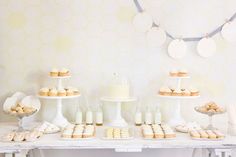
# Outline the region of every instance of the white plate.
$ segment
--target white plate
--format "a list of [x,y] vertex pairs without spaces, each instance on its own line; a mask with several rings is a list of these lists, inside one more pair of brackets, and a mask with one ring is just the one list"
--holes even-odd
[[59,79],[63,79],[70,78],[72,76],[70,75],[68,76],[49,76],[50,78]]
[[95,137],[85,138],[65,138],[61,137],[60,139],[62,140],[69,141],[74,141],[87,140],[91,140],[95,139]]
[[192,140],[207,141],[221,141],[225,139],[226,138],[218,138],[214,139],[204,138],[197,138],[191,137]]
[[222,27],[221,34],[225,40],[226,39],[228,41],[233,43],[236,42],[236,28],[235,30],[236,26],[236,21],[231,21],[233,22],[229,22],[227,23]]
[[39,98],[48,99],[68,99],[80,97],[81,95],[65,96],[42,96],[38,95]]
[[166,34],[164,30],[159,27],[153,27],[148,31],[147,36],[147,41],[149,46],[152,47],[159,47],[163,45],[165,43],[166,39]]
[[101,139],[105,140],[109,140],[113,141],[120,140],[130,140],[134,139],[134,137],[124,138],[110,138],[104,137]]

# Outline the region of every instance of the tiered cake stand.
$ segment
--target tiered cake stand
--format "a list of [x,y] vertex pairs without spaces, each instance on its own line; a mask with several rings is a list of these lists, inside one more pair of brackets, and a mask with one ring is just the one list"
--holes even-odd
[[103,97],[102,96],[101,101],[113,103],[116,107],[116,114],[114,115],[114,119],[108,123],[109,126],[118,127],[124,127],[128,126],[128,124],[122,116],[121,109],[121,107],[122,103],[129,102],[133,102],[137,100],[135,97],[125,98],[113,98],[107,97]]
[[[160,98],[173,99],[177,101],[175,109],[171,119],[168,122],[168,124],[172,126],[176,126],[182,124],[186,123],[184,122],[186,121],[182,118],[181,111],[181,104],[182,100],[190,99],[194,99],[199,97],[201,96],[170,96],[158,95]],[[187,79],[191,78],[189,76],[183,77],[176,77],[170,76],[170,78],[178,80],[177,81],[177,89],[181,89],[181,84],[183,79]]]
[[[56,114],[52,122],[54,124],[60,127],[64,127],[68,124],[68,120],[63,116],[62,109],[62,100],[67,99],[71,99],[80,97],[82,95],[76,95],[72,96],[37,96],[42,99],[47,99],[56,100],[57,102],[57,107]],[[62,82],[63,79],[66,79],[72,77],[70,76],[59,77],[61,76],[57,77],[50,77],[57,80],[57,88],[58,90],[63,89]]]

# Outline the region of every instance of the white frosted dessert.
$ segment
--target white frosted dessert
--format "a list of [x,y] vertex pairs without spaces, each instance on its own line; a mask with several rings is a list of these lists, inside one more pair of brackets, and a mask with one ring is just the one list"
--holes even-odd
[[109,97],[114,98],[129,98],[130,96],[130,89],[129,85],[110,85],[109,88]]

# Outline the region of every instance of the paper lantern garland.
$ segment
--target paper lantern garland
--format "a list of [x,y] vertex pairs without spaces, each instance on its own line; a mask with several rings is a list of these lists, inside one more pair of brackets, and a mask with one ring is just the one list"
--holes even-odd
[[186,46],[185,42],[190,41],[200,41],[197,45],[197,51],[200,56],[205,58],[210,57],[214,55],[216,51],[216,44],[212,37],[213,36],[219,32],[221,32],[223,38],[230,42],[235,42],[236,44],[236,21],[232,21],[236,18],[236,13],[233,14],[233,15],[228,21],[211,32],[206,36],[196,37],[192,37],[177,39],[175,38],[170,34],[166,31],[157,26],[152,20],[152,17],[146,12],[144,12],[138,1],[139,0],[134,0],[134,3],[137,8],[139,12],[135,17],[133,21],[133,23],[136,29],[137,30],[144,33],[147,32],[147,41],[149,46],[154,47],[158,47],[162,46],[165,42],[167,37],[168,37],[174,40],[169,44],[168,48],[168,52],[169,56],[175,59],[180,59],[184,57],[186,53],[187,46]]

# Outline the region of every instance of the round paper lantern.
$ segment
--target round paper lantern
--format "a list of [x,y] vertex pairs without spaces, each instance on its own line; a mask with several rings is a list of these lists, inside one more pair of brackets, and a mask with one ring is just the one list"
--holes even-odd
[[234,22],[229,22],[225,24],[222,28],[221,33],[224,39],[228,41],[229,42],[236,42],[236,21],[232,21]]
[[209,38],[204,38],[200,40],[197,46],[197,50],[200,56],[203,57],[207,58],[213,56],[216,51],[216,45],[215,41],[211,38],[207,37]]
[[149,14],[145,12],[140,12],[142,13],[139,13],[135,16],[133,20],[133,24],[136,30],[140,32],[145,32],[149,30],[152,26],[153,22],[152,18]]
[[174,40],[169,44],[168,48],[168,52],[169,56],[175,59],[179,59],[183,58],[186,54],[187,47],[185,43],[186,42],[181,39],[176,39]]
[[166,34],[164,30],[159,27],[153,27],[148,31],[147,36],[147,41],[149,46],[152,47],[159,47],[164,44],[164,43],[166,40]]

